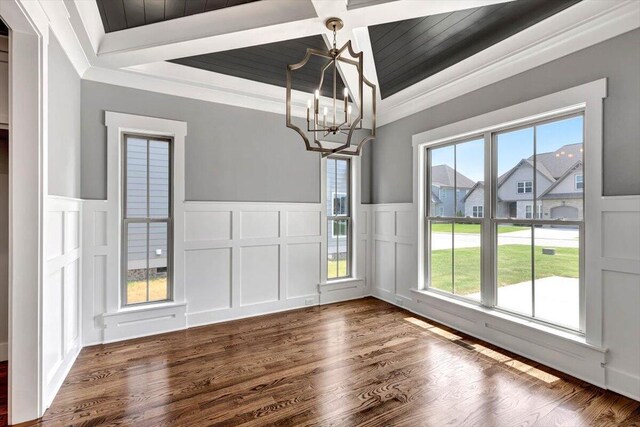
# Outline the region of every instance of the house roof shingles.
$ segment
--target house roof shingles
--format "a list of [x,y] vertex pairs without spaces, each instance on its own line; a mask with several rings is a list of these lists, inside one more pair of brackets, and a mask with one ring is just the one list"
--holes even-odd
[[473,181],[459,172],[455,172],[454,169],[447,165],[436,165],[431,168],[431,181],[433,185],[444,187],[454,187],[454,172],[456,176],[456,184],[458,188],[464,188],[471,189],[475,184]]

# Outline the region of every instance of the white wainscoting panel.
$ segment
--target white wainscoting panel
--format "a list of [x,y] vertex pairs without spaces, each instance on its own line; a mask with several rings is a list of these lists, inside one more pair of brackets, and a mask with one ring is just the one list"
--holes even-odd
[[277,211],[240,211],[240,227],[241,229],[240,238],[244,239],[259,238],[277,238],[280,234],[280,212],[276,210]]
[[373,236],[374,251],[372,260],[374,291],[386,295],[388,300],[401,304],[403,299],[411,299],[410,289],[416,286],[415,245],[415,221],[413,213],[413,205],[408,203],[399,203],[397,204],[386,204],[372,205],[372,213],[375,218],[375,224]]
[[325,260],[322,251],[324,241],[323,208],[320,203],[270,203],[184,202],[184,233],[175,236],[174,247],[180,250],[173,255],[184,260],[183,280],[185,287],[185,300],[167,304],[156,309],[128,311],[107,314],[106,288],[117,284],[109,283],[109,258],[118,253],[113,248],[118,239],[105,231],[109,223],[107,201],[88,201],[84,202],[83,228],[84,262],[82,271],[83,283],[83,337],[85,345],[114,341],[171,330],[362,297],[370,293],[367,284],[371,240],[369,231],[371,214],[369,206],[362,206],[356,210],[359,219],[354,249],[356,255],[355,264],[359,280],[320,285]]
[[273,302],[280,299],[279,293],[280,273],[280,256],[279,245],[266,245],[262,246],[246,246],[241,248],[240,253],[240,261],[241,269],[240,280],[241,306],[256,304]]
[[185,276],[186,294],[190,312],[194,313],[231,308],[231,274],[232,268],[230,248],[218,248],[216,249],[205,249],[185,251]]
[[600,386],[608,388],[640,401],[640,341],[635,338],[640,336],[640,237],[640,196],[624,197],[603,197],[599,212],[590,213],[602,217],[602,230],[587,230],[586,244],[600,245],[600,258],[590,261],[598,266],[601,277],[603,293],[600,302],[603,307],[603,343],[601,347],[573,341],[545,332],[544,328],[536,329],[476,309],[470,304],[466,309],[448,299],[426,295],[411,289],[417,287],[417,225],[418,219],[411,203],[370,205],[375,219],[372,235],[374,250],[371,257],[374,296],[432,319]]
[[231,211],[197,211],[195,212],[185,212],[185,241],[189,242],[196,241],[204,241],[231,240]]
[[311,243],[294,243],[287,245],[287,255],[286,266],[287,270],[286,281],[288,285],[286,299],[301,297],[313,297],[317,296],[318,283],[320,282],[321,246],[320,242],[313,242]]
[[605,367],[607,388],[640,401],[640,334],[640,196],[620,196],[618,197],[602,197],[600,204],[602,222],[601,239],[601,257],[598,261],[601,270],[602,288],[603,323],[602,327],[603,345],[608,349],[607,360]]
[[319,236],[321,232],[321,218],[322,216],[320,211],[291,211],[287,213],[287,237]]
[[82,217],[82,200],[53,196],[49,196],[46,200],[45,234],[46,238],[46,258],[43,285],[43,316],[42,320],[43,336],[43,376],[42,381],[45,408],[49,406],[76,358],[82,346],[81,339],[81,288],[80,283],[82,260],[82,233],[80,221]]

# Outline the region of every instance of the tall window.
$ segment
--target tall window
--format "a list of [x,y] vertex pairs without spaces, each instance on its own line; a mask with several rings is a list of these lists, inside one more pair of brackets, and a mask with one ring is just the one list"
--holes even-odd
[[575,189],[578,190],[583,190],[584,188],[583,175],[581,174],[579,174],[575,176]]
[[327,195],[328,245],[327,261],[328,269],[328,280],[351,277],[351,169],[350,160],[345,158],[329,157],[327,161],[327,174],[326,183]]
[[[491,177],[491,185],[485,185],[474,190],[483,193],[476,196],[484,199],[484,209],[472,206],[472,218],[436,217],[431,198],[427,196],[427,242],[425,278],[428,288],[497,309],[576,331],[583,331],[583,256],[581,250],[584,233],[583,210],[584,181],[569,172],[582,165],[583,147],[583,115],[579,114],[483,134],[475,139],[427,147],[428,171],[440,165],[447,165],[455,171],[454,176],[464,175],[476,182]],[[457,205],[453,213],[465,207]]]
[[171,275],[171,229],[172,225],[171,212],[171,140],[132,135],[125,135],[124,140],[124,156],[123,251],[123,282],[122,299],[123,305],[139,304],[169,300],[172,298]]
[[[455,197],[448,202],[446,211],[442,206],[432,206],[427,210],[429,223],[428,229],[431,245],[428,262],[430,274],[429,281],[431,288],[446,293],[465,296],[480,301],[481,259],[479,250],[468,250],[469,244],[479,247],[481,239],[481,223],[484,209],[476,205],[472,217],[468,218],[456,216],[457,211],[465,212],[463,199]],[[484,139],[473,139],[439,147],[428,150],[429,180],[443,165],[453,172],[453,187],[458,191],[460,183],[465,186],[465,182],[458,183],[458,178],[466,177],[476,182],[483,180],[484,166]]]

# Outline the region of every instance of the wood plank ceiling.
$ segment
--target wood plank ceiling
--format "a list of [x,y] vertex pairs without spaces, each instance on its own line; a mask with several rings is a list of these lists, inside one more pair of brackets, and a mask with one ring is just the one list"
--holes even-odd
[[106,33],[123,30],[178,18],[253,2],[259,0],[96,0],[104,28]]
[[[327,51],[327,46],[321,34],[307,37],[279,42],[226,51],[170,60],[174,63],[269,84],[284,87],[286,86],[286,66],[300,61],[304,58],[307,47]],[[320,69],[328,61],[320,57],[313,55],[307,64],[301,69],[294,72],[292,84],[292,88],[309,93],[313,93],[319,84]],[[322,90],[322,95],[331,96],[333,74],[327,70]],[[337,89],[337,95],[341,96],[344,86],[342,80],[338,74]]]
[[518,0],[511,2],[498,4],[372,26],[369,29],[375,65],[382,99],[386,98],[455,64],[531,26],[577,3],[582,0]]
[[[577,0],[515,0],[515,1],[371,26],[369,31],[381,98],[386,98],[463,60],[581,1]],[[326,50],[326,43],[321,35],[307,37],[250,47],[171,60],[170,62],[209,71],[283,87],[286,85],[286,65],[298,62],[303,58],[307,47]],[[251,2],[256,0],[96,0],[98,5],[106,33]],[[296,72],[292,88],[311,93],[317,88],[319,72],[325,61],[318,57],[312,57],[307,66]],[[322,91],[324,95],[330,95],[331,77],[326,75]],[[342,93],[343,83],[339,77],[338,92]]]

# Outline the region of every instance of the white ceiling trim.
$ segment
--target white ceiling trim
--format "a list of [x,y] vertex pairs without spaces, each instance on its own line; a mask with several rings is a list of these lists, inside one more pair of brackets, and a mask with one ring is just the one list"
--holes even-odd
[[[155,64],[147,64],[130,68],[126,70],[117,70],[93,67],[86,72],[82,79],[92,81],[176,96],[269,112],[284,115],[285,111],[285,89],[281,87],[184,66],[167,62],[160,62]],[[292,90],[292,113],[294,117],[306,118],[307,101],[311,95],[300,91]],[[331,99],[323,97],[324,104],[329,105]],[[362,122],[365,127],[370,126],[370,121],[366,120]]]
[[378,121],[382,125],[395,121],[478,89],[557,59],[640,27],[640,2],[633,0],[585,0],[487,49],[389,97],[382,101]]
[[64,0],[74,4],[85,22],[84,30],[88,35],[97,58],[93,65],[111,68],[123,68],[135,65],[233,49],[325,33],[324,21],[331,16],[339,16],[352,28],[360,27],[505,2],[514,0],[399,0],[378,3],[348,11],[345,0],[266,0],[194,15],[106,34],[95,29],[96,21],[102,27],[97,6],[83,4],[95,2],[88,0]]
[[[386,124],[616,36],[640,26],[640,2],[633,0],[585,0],[469,58],[378,103],[378,126]],[[85,70],[87,60],[92,66],[83,77],[89,80],[282,114],[285,109],[283,88],[266,84],[163,62],[167,58],[186,56],[183,46],[201,53],[211,52],[213,48],[201,39],[139,49],[125,50],[116,54],[111,58],[125,58],[121,64],[136,64],[127,70],[119,70],[108,60],[105,67],[97,66],[102,60],[94,49],[100,49],[100,37],[105,37],[95,1],[67,0],[58,3],[40,0],[40,4],[53,3],[59,6],[48,6],[51,25],[77,70]],[[342,44],[349,38],[372,59],[370,41],[365,26],[500,2],[505,0],[472,0],[451,1],[395,0],[347,10],[344,0],[309,0],[319,17],[254,29],[267,38],[248,39],[242,36],[233,41],[234,33],[214,36],[226,40],[224,50],[238,44],[255,45],[312,34],[323,34],[326,41],[328,34],[323,22],[330,14],[344,18],[346,26],[338,35],[338,43]],[[164,22],[184,31],[186,19],[208,16],[210,25],[212,12]],[[366,76],[375,79],[375,67],[372,62],[365,62]],[[296,116],[304,116],[304,101],[296,99]],[[129,60],[141,53],[145,59]],[[131,35],[135,28],[118,33]],[[261,3],[281,2],[290,0],[269,0]],[[69,27],[73,29],[76,36],[70,38]],[[154,31],[160,23],[147,26]],[[84,51],[83,60],[78,49]],[[347,86],[351,79],[347,76]]]

